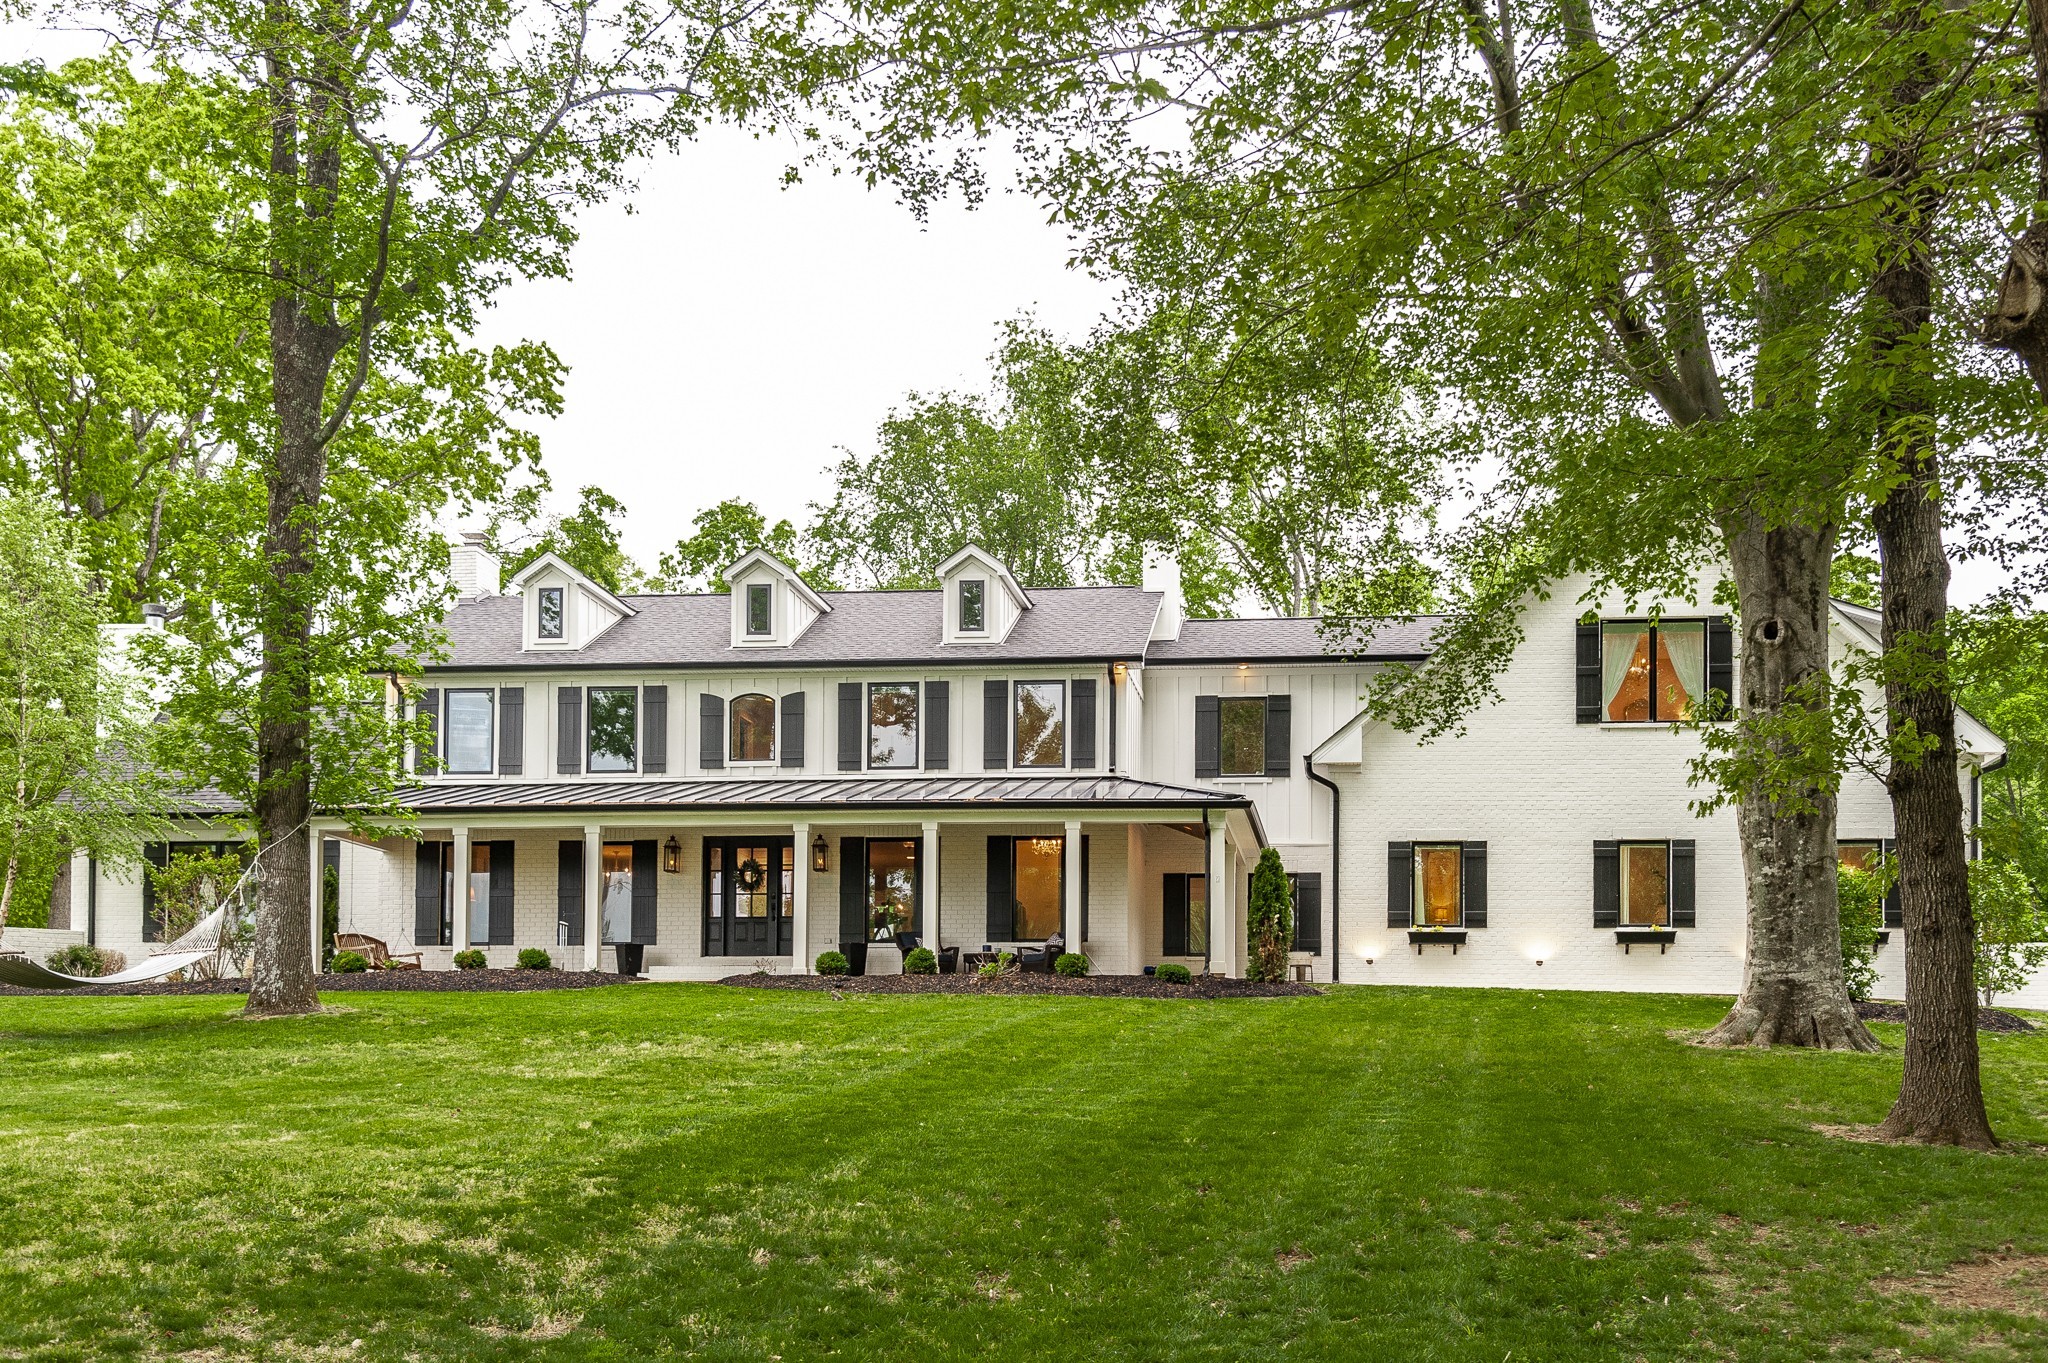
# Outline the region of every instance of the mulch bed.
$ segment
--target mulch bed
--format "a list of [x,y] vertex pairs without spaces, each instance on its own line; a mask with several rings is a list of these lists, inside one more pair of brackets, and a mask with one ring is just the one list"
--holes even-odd
[[[2012,1013],[1980,1006],[1977,1013],[1977,1027],[1979,1031],[1998,1033],[2024,1033],[2038,1030],[2035,1024]],[[1861,1001],[1856,1004],[1858,1016],[1864,1020],[1904,1024],[1908,1018],[1905,1004]]]
[[841,976],[837,977],[756,972],[727,976],[719,982],[737,987],[865,994],[992,994],[1189,999],[1275,998],[1322,995],[1323,989],[1304,983],[1259,983],[1238,979],[1198,978],[1188,984],[1175,984],[1140,975],[1105,975],[1070,978],[1038,973],[1017,973],[986,979],[971,974]]
[[[632,982],[614,973],[556,970],[483,969],[462,971],[381,971],[350,974],[321,974],[317,984],[321,993],[362,992],[518,992],[586,988]],[[248,993],[248,981],[236,979],[183,982],[152,982],[42,990],[0,985],[0,995],[53,996],[239,995]]]

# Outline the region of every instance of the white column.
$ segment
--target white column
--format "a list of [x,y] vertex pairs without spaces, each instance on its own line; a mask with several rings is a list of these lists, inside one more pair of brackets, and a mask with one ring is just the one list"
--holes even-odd
[[811,874],[809,841],[810,827],[807,823],[793,823],[792,830],[793,872],[792,876],[793,898],[791,906],[793,946],[792,951],[792,973],[806,974],[812,971],[812,959],[808,949],[808,882]]
[[323,956],[324,892],[323,840],[317,828],[309,826],[307,835],[309,856],[309,879],[311,890],[310,923],[312,949],[311,962],[316,975],[320,970]]
[[1225,834],[1224,814],[1211,812],[1205,862],[1211,973],[1235,974],[1235,951],[1230,939],[1229,888],[1234,878],[1231,856]]
[[601,828],[592,823],[584,828],[584,895],[585,921],[584,968],[593,971],[600,969],[602,929],[602,847]]
[[470,865],[470,829],[466,826],[457,826],[452,830],[453,842],[453,886],[455,903],[453,909],[453,941],[457,951],[470,948],[469,923],[471,882]]
[[1063,884],[1064,888],[1064,925],[1068,952],[1083,952],[1083,939],[1080,908],[1082,883],[1081,854],[1082,824],[1078,821],[1070,820],[1065,823]]
[[921,916],[924,926],[923,943],[936,953],[941,945],[939,906],[939,824],[935,821],[926,821],[923,825],[923,839],[921,851]]

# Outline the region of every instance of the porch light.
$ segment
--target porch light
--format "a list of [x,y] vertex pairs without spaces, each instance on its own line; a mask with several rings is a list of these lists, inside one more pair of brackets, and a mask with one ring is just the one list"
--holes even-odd
[[663,847],[664,869],[668,874],[680,874],[682,870],[682,849],[678,839],[672,833],[666,840]]
[[815,872],[825,872],[828,868],[828,844],[821,832],[815,837],[810,850],[811,869]]

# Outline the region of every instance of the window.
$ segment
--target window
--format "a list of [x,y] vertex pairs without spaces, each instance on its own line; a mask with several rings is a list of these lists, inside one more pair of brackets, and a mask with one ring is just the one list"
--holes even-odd
[[633,942],[633,845],[629,843],[604,843],[601,855],[601,906],[602,944]]
[[1266,701],[1263,697],[1229,697],[1218,701],[1220,774],[1264,776],[1267,769],[1265,749]]
[[917,879],[918,841],[914,839],[868,839],[867,844],[867,899],[870,935],[879,940],[888,940],[898,931],[911,931],[917,920]]
[[918,759],[917,729],[919,687],[914,683],[876,683],[869,686],[869,767],[875,769],[903,769],[916,767]]
[[1662,927],[1670,925],[1669,864],[1669,844],[1661,843],[1621,843],[1620,922],[1624,927]]
[[1019,767],[1060,767],[1065,765],[1065,682],[1017,682],[1015,691],[1014,764]]
[[538,636],[543,639],[561,639],[564,635],[564,589],[560,587],[544,587],[539,591],[537,607],[538,623]]
[[1879,865],[1881,854],[1881,844],[1874,840],[1838,841],[1838,861],[1841,866],[1861,871],[1875,871]]
[[1706,621],[1666,621],[1656,624],[1608,621],[1602,624],[1602,718],[1612,722],[1673,722],[1686,718],[1706,693]]
[[1414,849],[1415,862],[1413,921],[1417,927],[1460,927],[1464,919],[1462,860],[1464,850],[1461,844],[1418,845]]
[[1048,938],[1060,930],[1063,891],[1065,840],[1063,836],[1038,838],[1020,837],[1013,840],[1014,933],[1017,941],[1034,941]]
[[964,632],[982,632],[986,629],[985,618],[985,582],[980,579],[964,579],[959,582],[959,631]]
[[632,687],[592,687],[589,691],[589,748],[587,769],[591,772],[632,772],[635,768],[637,703],[637,689]]
[[757,693],[742,696],[733,700],[730,709],[730,761],[734,763],[765,763],[773,761],[776,712],[774,698]]
[[772,584],[756,583],[746,586],[746,633],[750,636],[767,636],[773,633],[772,602]]
[[487,689],[448,690],[445,694],[446,715],[444,728],[446,747],[445,770],[452,773],[487,774],[492,771],[494,693]]
[[490,925],[491,877],[491,847],[485,843],[472,842],[469,847],[470,863],[466,889],[466,910],[468,926],[468,940],[472,945],[485,944],[491,940]]

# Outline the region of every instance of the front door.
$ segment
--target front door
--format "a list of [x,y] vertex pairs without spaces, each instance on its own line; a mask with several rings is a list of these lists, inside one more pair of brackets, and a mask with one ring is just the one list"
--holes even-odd
[[705,839],[705,955],[736,957],[786,956],[793,954],[793,926],[792,913],[794,858],[792,838]]

